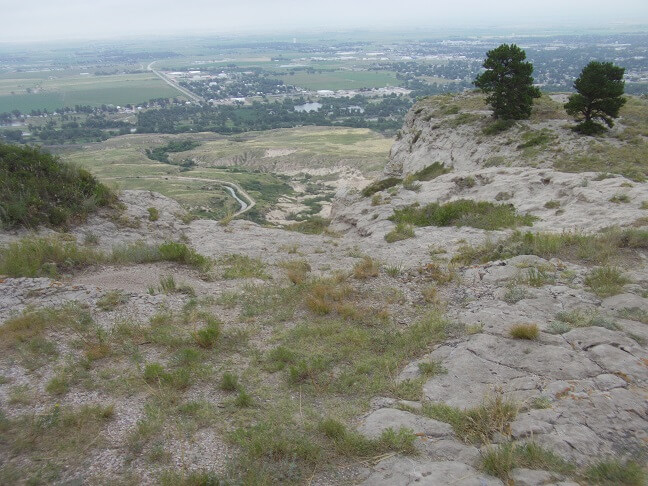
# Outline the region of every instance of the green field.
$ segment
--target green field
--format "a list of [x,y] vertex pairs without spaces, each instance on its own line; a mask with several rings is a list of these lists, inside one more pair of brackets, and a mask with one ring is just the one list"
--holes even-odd
[[377,88],[389,86],[396,86],[399,84],[394,72],[384,71],[339,71],[319,73],[310,73],[297,71],[294,75],[285,75],[280,77],[285,83],[311,90],[335,90],[369,88]]
[[56,72],[46,73],[16,73],[0,76],[0,112],[7,112],[17,109],[24,113],[39,109],[52,110],[66,106],[83,105],[99,106],[103,104],[123,105],[140,103],[153,98],[166,98],[181,97],[182,95],[151,73],[146,73],[102,76],[84,75]]

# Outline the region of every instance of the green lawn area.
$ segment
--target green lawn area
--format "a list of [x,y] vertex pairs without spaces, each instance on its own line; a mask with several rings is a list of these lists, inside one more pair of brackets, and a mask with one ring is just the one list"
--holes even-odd
[[99,106],[103,104],[124,105],[130,103],[134,104],[161,97],[168,98],[183,96],[151,73],[99,76],[91,75],[83,76],[76,74],[50,72],[47,77],[42,73],[14,73],[12,77],[4,76],[0,77],[0,112],[6,112],[17,109],[23,112],[39,109],[53,110],[65,106],[73,106],[77,104]]
[[280,77],[285,83],[294,85],[305,89],[316,90],[334,90],[368,88],[376,88],[388,86],[398,86],[399,83],[394,73],[386,71],[333,71],[335,72],[316,73],[312,74],[305,72],[297,72],[293,75],[285,75]]

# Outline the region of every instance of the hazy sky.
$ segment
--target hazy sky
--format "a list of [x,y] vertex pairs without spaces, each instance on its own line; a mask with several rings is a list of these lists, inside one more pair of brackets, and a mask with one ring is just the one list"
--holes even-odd
[[648,1],[644,0],[347,0],[56,0],[0,0],[1,19],[0,41],[10,41],[108,37],[157,33],[247,33],[258,30],[266,32],[296,29],[343,29],[356,27],[397,28],[405,25],[439,27],[493,25],[513,28],[517,25],[539,23],[543,26],[573,24],[604,25],[612,23],[648,24]]

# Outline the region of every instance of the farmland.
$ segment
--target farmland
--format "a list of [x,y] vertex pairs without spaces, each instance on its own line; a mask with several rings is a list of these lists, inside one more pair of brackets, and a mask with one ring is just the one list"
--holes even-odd
[[48,71],[37,73],[6,73],[0,76],[0,112],[19,110],[25,114],[33,110],[46,109],[51,111],[62,107],[79,105],[100,106],[104,104],[122,105],[139,103],[154,98],[170,98],[182,96],[175,90],[151,73],[103,75],[72,73],[68,71]]

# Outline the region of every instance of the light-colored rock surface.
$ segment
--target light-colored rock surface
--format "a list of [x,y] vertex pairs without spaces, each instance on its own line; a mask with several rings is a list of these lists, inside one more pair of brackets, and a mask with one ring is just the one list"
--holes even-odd
[[390,428],[396,431],[402,428],[410,429],[417,435],[435,438],[446,437],[452,437],[454,433],[452,428],[449,424],[430,419],[402,410],[388,408],[384,408],[375,411],[365,418],[357,431],[370,438],[377,438],[381,436],[384,431]]

